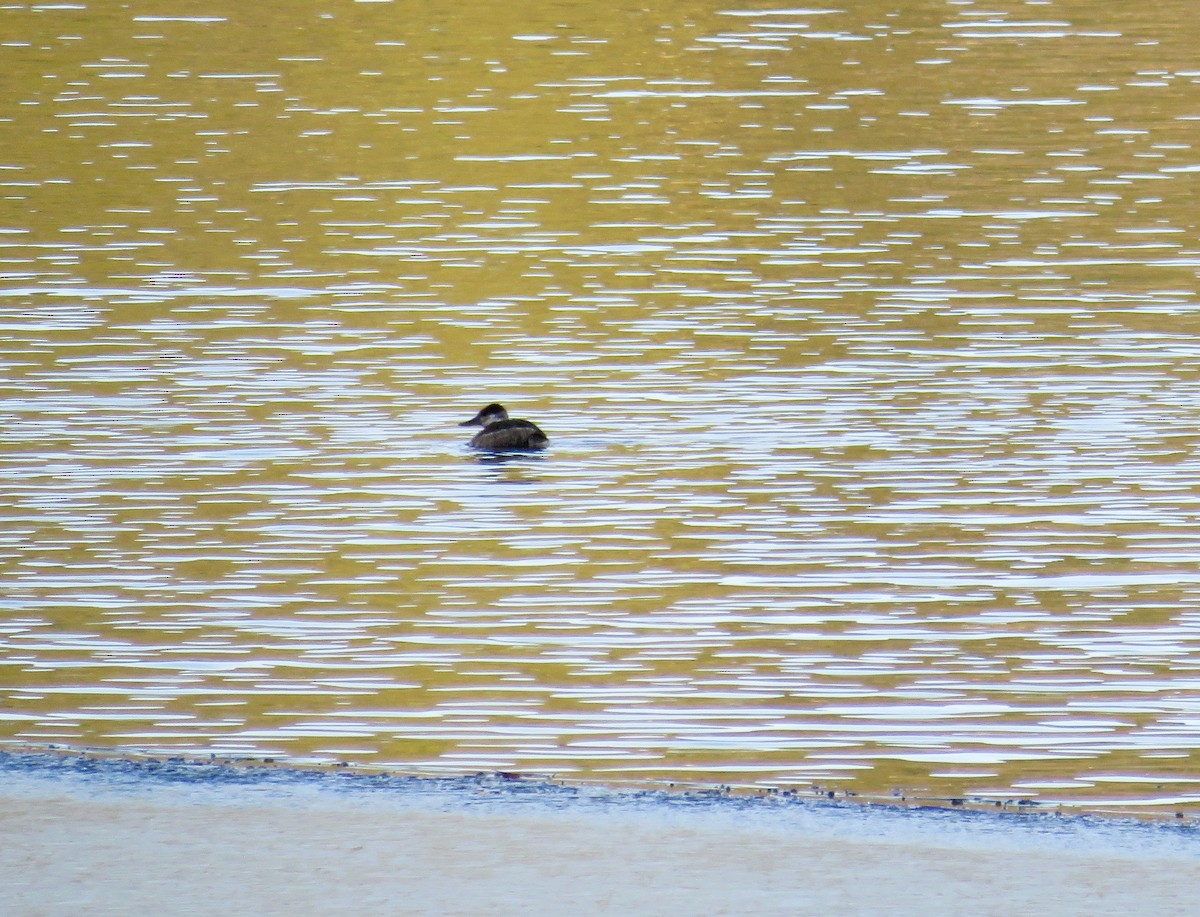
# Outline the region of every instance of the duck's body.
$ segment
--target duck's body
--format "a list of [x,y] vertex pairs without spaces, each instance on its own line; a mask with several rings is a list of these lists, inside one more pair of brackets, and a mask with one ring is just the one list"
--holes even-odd
[[482,430],[473,437],[468,445],[472,448],[490,452],[533,451],[544,449],[548,444],[548,437],[532,422],[519,419],[510,419],[503,406],[493,403],[481,409],[475,417],[460,424],[460,426],[483,426]]

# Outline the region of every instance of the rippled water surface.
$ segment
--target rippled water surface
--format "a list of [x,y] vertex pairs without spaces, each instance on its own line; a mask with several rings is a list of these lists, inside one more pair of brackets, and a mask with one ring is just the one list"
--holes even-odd
[[[354,762],[422,773],[522,770],[593,779],[796,786],[1195,812],[1200,806],[1200,317],[1197,313],[1200,82],[1187,3],[853,3],[853,9],[685,2],[624,9],[571,2],[457,5],[330,1],[286,4],[7,4],[0,17],[0,686],[0,741]],[[457,423],[497,399],[550,434],[546,453],[499,460],[470,454]]]

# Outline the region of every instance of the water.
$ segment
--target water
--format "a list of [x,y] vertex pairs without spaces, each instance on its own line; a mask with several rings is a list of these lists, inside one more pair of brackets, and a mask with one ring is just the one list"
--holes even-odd
[[[1193,91],[1200,80],[1178,2],[1097,12],[1089,3],[949,3],[907,12],[871,2],[846,10],[679,4],[648,10],[547,3],[455,13],[391,3],[295,4],[278,13],[213,1],[190,12],[15,4],[0,10],[7,78],[0,100],[0,665],[2,741],[373,764],[418,774],[518,770],[616,782],[672,781],[1031,801],[1103,810],[1193,812],[1200,797],[1200,542],[1195,423],[1200,403]],[[457,423],[494,399],[548,431],[549,452],[500,462],[469,454]]]

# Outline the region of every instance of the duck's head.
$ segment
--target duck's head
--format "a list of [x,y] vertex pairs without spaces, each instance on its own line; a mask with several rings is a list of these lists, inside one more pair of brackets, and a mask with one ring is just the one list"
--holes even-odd
[[458,424],[461,426],[481,426],[485,427],[492,423],[509,419],[508,415],[504,407],[497,403],[492,403],[481,409],[474,418]]

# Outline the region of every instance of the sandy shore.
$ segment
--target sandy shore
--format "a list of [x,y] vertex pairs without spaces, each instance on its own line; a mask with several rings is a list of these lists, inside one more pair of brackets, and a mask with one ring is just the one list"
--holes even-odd
[[774,810],[721,805],[678,806],[590,799],[567,802],[470,791],[371,792],[263,782],[122,780],[21,771],[0,773],[0,913],[14,917],[86,915],[504,915],[1064,915],[1195,914],[1200,877],[1200,837],[1189,831],[1046,818],[987,818],[799,805]]

